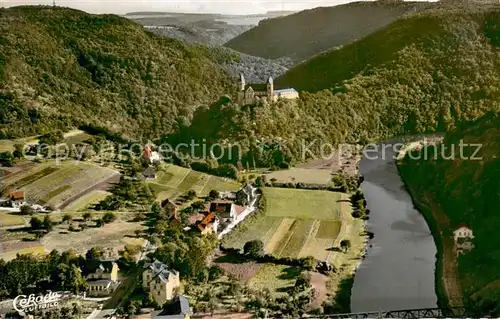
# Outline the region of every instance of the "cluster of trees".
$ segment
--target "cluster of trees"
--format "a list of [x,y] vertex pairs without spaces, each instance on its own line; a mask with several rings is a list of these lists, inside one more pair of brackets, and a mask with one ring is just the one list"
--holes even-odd
[[259,293],[255,293],[245,304],[245,308],[255,313],[257,317],[267,318],[268,317],[300,317],[310,312],[314,291],[310,282],[307,272],[300,272],[293,286],[288,289],[287,293],[282,297],[273,297],[269,290],[265,289]]
[[[500,266],[500,248],[495,244],[500,224],[498,209],[500,202],[499,192],[500,166],[498,155],[500,151],[500,119],[489,114],[476,122],[462,125],[454,131],[446,135],[442,144],[425,146],[420,150],[410,151],[398,164],[398,168],[413,199],[415,204],[424,215],[433,231],[442,236],[434,237],[446,245],[453,245],[453,231],[463,222],[474,230],[473,249],[458,257],[458,273],[465,301],[469,309],[483,316],[487,315],[496,316],[500,315],[498,304],[500,295],[492,284],[500,279],[500,274],[494,270]],[[459,152],[460,143],[479,145],[463,147]],[[450,222],[445,224],[439,224],[443,217]],[[441,214],[446,215],[435,219]],[[455,153],[455,157],[449,156]]]
[[349,193],[355,192],[359,187],[363,180],[363,178],[362,177],[354,176],[348,174],[344,172],[339,172],[332,176],[332,181],[337,188],[342,192]]
[[141,287],[135,289],[132,293],[132,295],[146,296],[145,298],[139,299],[130,299],[124,302],[121,306],[116,309],[116,313],[119,315],[126,316],[137,315],[141,313],[141,309],[145,308],[149,308],[158,309],[160,306],[154,299],[151,293],[149,293],[143,290]]
[[217,239],[215,235],[204,235],[184,232],[177,227],[172,226],[165,229],[162,234],[158,234],[162,241],[163,245],[154,252],[154,257],[174,269],[179,271],[182,277],[190,279],[198,279],[206,273],[208,257],[212,254],[217,245]]
[[[42,231],[49,232],[53,229],[54,223],[51,218],[50,215],[44,215],[46,216],[42,220],[37,217],[33,216],[30,220],[30,225],[32,230],[37,231]],[[40,235],[43,232],[39,232]]]
[[365,208],[367,204],[364,194],[358,189],[350,198],[353,209],[353,211],[352,216],[356,218],[367,219],[369,214],[369,210]]
[[0,272],[2,275],[2,280],[0,283],[0,298],[12,298],[22,293],[33,293],[47,289],[54,291],[61,290],[61,291],[68,290],[77,293],[87,290],[87,284],[84,277],[95,265],[102,254],[99,249],[94,248],[88,251],[85,257],[79,256],[73,251],[68,251],[61,253],[55,250],[44,256],[23,255],[19,255],[14,259],[8,262],[0,259]]
[[52,131],[43,135],[39,137],[39,144],[52,145],[57,145],[57,144],[62,142],[64,138],[64,133],[60,130],[55,130],[57,131]]
[[98,210],[107,210],[109,211],[127,207],[132,208],[141,205],[149,206],[154,201],[155,197],[153,191],[149,189],[148,185],[136,180],[132,180],[128,177],[122,176],[119,183],[110,189],[112,195],[107,197],[95,205],[94,205],[93,209]]
[[216,162],[212,160],[206,160],[204,161],[197,161],[190,163],[190,167],[194,170],[218,176],[230,178],[237,180],[238,178],[238,169],[232,164],[222,164],[220,165]]

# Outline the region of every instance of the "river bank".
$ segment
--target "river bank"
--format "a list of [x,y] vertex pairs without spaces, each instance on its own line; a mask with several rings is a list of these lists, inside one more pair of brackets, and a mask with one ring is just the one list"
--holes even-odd
[[[374,233],[374,238],[370,240],[366,258],[361,264],[355,276],[351,299],[351,312],[363,312],[404,309],[435,308],[438,302],[435,290],[435,270],[437,249],[430,229],[425,219],[414,207],[412,199],[406,191],[405,186],[399,174],[394,160],[397,154],[393,148],[383,147],[377,151],[377,155],[362,159],[360,163],[360,172],[364,177],[364,181],[361,187],[367,201],[367,207],[370,211],[370,217],[367,223],[368,230]],[[382,142],[381,145],[396,145],[406,142],[402,139],[395,139],[390,141]]]
[[[398,158],[397,165],[398,173],[403,181],[405,189],[410,195],[414,205],[422,214],[430,228],[437,248],[436,259],[435,282],[435,288],[439,307],[445,309],[452,307],[463,307],[463,302],[462,291],[458,277],[455,245],[449,222],[449,219],[439,206],[440,205],[432,200],[432,194],[419,192],[417,187],[412,187],[410,174],[406,171],[402,160],[405,154],[401,154]],[[417,149],[426,144],[440,143],[442,138],[433,140],[431,143],[419,142],[410,144],[406,150]]]

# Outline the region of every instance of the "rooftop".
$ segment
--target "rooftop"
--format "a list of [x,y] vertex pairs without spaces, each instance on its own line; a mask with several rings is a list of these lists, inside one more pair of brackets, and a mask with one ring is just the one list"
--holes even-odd
[[153,318],[167,318],[171,319],[176,318],[185,318],[185,315],[191,314],[190,306],[187,298],[181,295],[182,296],[175,296],[171,304],[166,305],[163,310],[153,315]]
[[154,260],[154,262],[148,265],[146,265],[146,268],[148,268],[152,271],[155,278],[158,278],[165,283],[169,281],[171,276],[177,276],[178,272],[174,270],[169,270],[167,266],[159,261],[158,260]]
[[198,225],[199,230],[202,231],[203,231],[215,220],[216,216],[214,212],[211,212],[204,218],[203,219]]
[[11,192],[10,195],[11,200],[24,200],[25,198],[25,192],[21,191],[16,191],[18,192]]
[[274,95],[277,95],[281,93],[298,93],[295,89],[291,88],[285,88],[287,89],[274,90]]

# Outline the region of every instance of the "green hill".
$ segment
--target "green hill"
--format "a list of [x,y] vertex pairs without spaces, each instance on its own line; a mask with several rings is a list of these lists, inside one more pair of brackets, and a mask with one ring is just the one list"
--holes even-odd
[[[200,123],[191,130],[180,132],[183,140],[207,138],[215,139],[219,137],[253,139],[260,142],[269,140],[270,149],[277,154],[274,165],[281,165],[283,157],[289,163],[305,159],[304,146],[313,143],[313,151],[316,156],[320,155],[322,143],[367,142],[407,134],[450,131],[463,122],[474,121],[487,113],[500,111],[500,10],[493,8],[488,9],[444,8],[419,13],[395,22],[386,28],[338,51],[331,52],[324,61],[326,66],[320,69],[320,65],[302,69],[303,75],[295,78],[297,82],[285,84],[298,87],[297,83],[307,85],[321,78],[338,78],[321,87],[326,89],[315,92],[301,92],[300,100],[292,101],[281,101],[270,106],[252,106],[248,108],[214,106],[196,115],[192,123]],[[262,156],[261,164],[273,162]],[[202,129],[201,123],[212,123]],[[247,141],[247,145],[252,145],[253,141]],[[329,62],[336,67],[329,67]],[[279,78],[277,83],[283,85]]]
[[458,8],[454,10],[446,9],[423,12],[398,20],[386,28],[343,48],[318,57],[293,69],[274,82],[279,87],[291,87],[312,92],[301,92],[300,109],[317,120],[313,130],[331,133],[330,140],[340,141],[344,138],[354,140],[370,140],[417,132],[449,131],[459,122],[475,120],[487,112],[500,110],[500,9],[484,9],[464,10]]
[[484,58],[493,63],[496,58],[496,39],[492,39],[491,29],[496,21],[498,13],[498,9],[477,8],[472,10],[444,7],[440,9],[429,10],[401,19],[378,31],[338,50],[333,50],[319,55],[295,67],[274,81],[279,86],[314,92],[319,90],[333,88],[342,82],[358,75],[375,78],[385,71],[393,71],[400,67],[400,57],[411,50],[414,51],[411,58],[412,62],[421,57],[426,59],[428,65],[411,65],[412,68],[441,70],[444,76],[472,76],[471,72],[465,71],[473,64]]
[[227,75],[215,63],[233,57],[221,55],[208,48],[186,45],[176,40],[155,36],[128,19],[112,15],[92,15],[73,9],[45,7],[15,7],[8,9],[0,9],[0,138],[10,138],[46,132],[58,128],[64,129],[87,124],[100,127],[129,137],[156,136],[174,129],[178,120],[188,119],[198,105],[211,102],[231,90],[231,83]]
[[[460,224],[465,223],[473,230],[475,247],[469,252],[458,257],[458,276],[466,303],[473,307],[481,308],[483,317],[490,310],[497,317],[500,313],[498,301],[500,297],[500,274],[497,270],[500,266],[500,249],[497,244],[499,239],[500,219],[499,209],[500,202],[500,120],[489,114],[482,119],[470,125],[463,125],[446,137],[441,147],[428,146],[426,150],[414,151],[411,160],[408,155],[399,165],[400,171],[418,207],[431,221],[431,225],[435,225],[443,231],[441,234],[446,256],[452,259],[449,264],[453,264],[456,256],[452,250],[453,244],[452,233]],[[462,157],[460,153],[460,142],[470,146],[463,146]],[[445,280],[449,278],[438,273],[440,279]],[[474,155],[478,143],[481,149]]]
[[340,46],[345,45],[363,37],[387,25],[407,13],[412,13],[432,5],[426,2],[377,1],[375,2],[357,2],[331,7],[323,7],[302,11],[291,15],[261,21],[258,26],[242,34],[226,43],[225,46],[250,55],[268,58],[290,57],[297,62],[307,59],[318,53]]

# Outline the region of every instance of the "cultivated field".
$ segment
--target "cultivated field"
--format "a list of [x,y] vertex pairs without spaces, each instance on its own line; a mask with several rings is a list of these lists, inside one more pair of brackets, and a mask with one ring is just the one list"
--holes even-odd
[[290,257],[295,258],[300,257],[313,256],[320,260],[332,261],[336,253],[331,251],[331,247],[337,247],[340,240],[339,236],[344,224],[356,221],[351,217],[351,208],[347,194],[324,191],[277,188],[264,188],[264,196],[268,205],[265,214],[249,221],[243,226],[247,229],[238,229],[227,237],[225,241],[229,247],[241,248],[248,240],[259,239],[263,241],[266,252],[282,257]]
[[297,169],[304,169],[307,171],[323,170],[334,173],[341,170],[351,175],[357,174],[359,161],[361,160],[362,154],[361,155],[362,147],[358,145],[340,145],[339,148],[335,149],[330,155],[318,158],[296,166]]
[[[362,220],[353,218],[348,194],[325,191],[281,188],[263,188],[267,207],[265,212],[247,220],[239,227],[224,238],[224,247],[242,248],[246,242],[250,240],[259,239],[263,241],[265,252],[280,257],[300,258],[312,256],[319,260],[328,261],[338,269],[340,279],[352,274],[357,266],[361,254],[364,248],[364,224]],[[294,282],[293,271],[284,266],[266,264],[258,270],[249,282],[253,287],[261,288],[266,287],[278,295]],[[340,248],[340,242],[345,239],[350,241],[351,246],[346,253],[333,248]],[[327,278],[321,278],[321,283],[316,283],[324,291]],[[336,279],[331,282],[332,287],[336,287],[338,283]]]
[[330,170],[311,168],[294,168],[296,167],[285,170],[275,171],[265,176],[267,180],[276,179],[277,182],[286,183],[297,183],[299,182],[309,184],[328,184],[331,178],[332,171]]
[[162,167],[161,171],[159,171],[155,180],[148,181],[149,186],[156,191],[158,199],[162,200],[167,198],[174,199],[191,189],[197,192],[198,196],[206,196],[213,189],[221,191],[234,191],[240,189],[240,184],[234,180],[213,176],[178,166],[165,164]]
[[120,175],[116,171],[86,162],[66,161],[58,164],[54,161],[48,161],[14,174],[7,175],[4,180],[4,187],[8,187],[10,191],[17,190],[25,191],[28,201],[32,203],[38,203],[44,205],[50,205],[57,209],[63,208],[95,189],[109,180],[116,179]]
[[300,274],[300,269],[293,267],[281,265],[271,264],[264,264],[257,273],[249,282],[250,287],[257,290],[268,289],[276,296],[286,295],[288,290],[289,289],[294,286],[298,275]]
[[18,214],[6,211],[5,211],[0,208],[0,228],[5,227],[20,226],[24,225],[24,218]]
[[241,248],[247,240],[260,239],[264,242],[266,252],[283,257],[299,257],[313,256],[318,259],[334,262],[340,253],[330,250],[334,247],[338,247],[341,239],[348,239],[352,242],[356,242],[363,229],[363,222],[351,217],[351,208],[347,194],[321,191],[275,188],[264,188],[264,195],[267,201],[267,210],[265,214],[249,221],[246,230],[237,230],[227,238],[226,242],[231,246]]
[[97,203],[104,199],[111,194],[110,192],[99,190],[93,190],[90,192],[82,196],[67,206],[64,210],[67,211],[81,211],[86,209],[92,205]]
[[[136,230],[143,230],[146,228],[139,223],[128,222],[118,214],[119,219],[111,223],[99,228],[88,227],[82,231],[76,232],[72,232],[60,231],[66,226],[60,225],[51,232],[44,236],[41,242],[47,251],[55,249],[62,251],[72,249],[79,253],[84,253],[89,249],[94,247],[122,249],[127,244],[139,244],[141,239],[134,240]],[[132,238],[126,237],[131,236]]]

